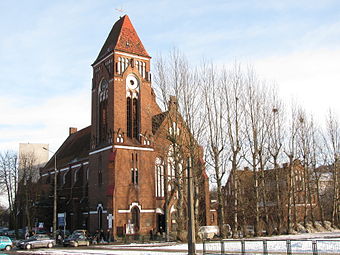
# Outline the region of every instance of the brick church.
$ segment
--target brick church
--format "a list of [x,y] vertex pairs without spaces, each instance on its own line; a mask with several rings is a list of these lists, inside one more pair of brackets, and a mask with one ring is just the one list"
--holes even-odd
[[[110,229],[115,236],[127,234],[147,234],[152,230],[161,231],[165,229],[165,210],[169,210],[171,217],[168,224],[173,228],[176,222],[171,214],[176,214],[176,196],[172,198],[168,208],[164,208],[167,192],[171,191],[172,185],[165,187],[167,178],[173,178],[171,168],[169,153],[164,153],[164,146],[171,152],[171,142],[166,140],[167,132],[188,133],[182,119],[176,123],[169,117],[178,114],[176,98],[171,97],[167,111],[163,113],[156,102],[156,97],[151,85],[150,62],[151,58],[145,49],[128,16],[124,15],[115,23],[97,57],[93,64],[91,125],[79,131],[75,128],[70,128],[68,137],[55,154],[57,162],[57,205],[57,213],[66,213],[66,228],[71,230],[78,229],[87,229],[92,233],[99,229]],[[52,225],[52,194],[54,179],[54,155],[41,171],[40,185],[42,189],[40,205],[41,217],[47,227]],[[202,162],[201,174],[202,180],[198,188],[200,195],[199,204],[201,225],[208,225],[210,204],[208,179]]]

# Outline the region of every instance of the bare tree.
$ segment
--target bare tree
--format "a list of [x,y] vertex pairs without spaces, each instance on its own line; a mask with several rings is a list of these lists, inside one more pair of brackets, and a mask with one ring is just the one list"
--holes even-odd
[[18,196],[19,194],[18,200],[20,204],[21,209],[26,217],[26,225],[30,230],[32,229],[33,219],[35,215],[34,210],[34,203],[37,199],[37,193],[36,184],[39,177],[39,171],[38,167],[36,163],[36,157],[33,152],[29,153],[21,153],[19,156],[19,179]]
[[322,200],[322,193],[320,182],[321,182],[322,172],[320,170],[324,161],[323,146],[322,141],[322,137],[320,129],[315,125],[314,121],[312,121],[311,124],[311,162],[312,176],[313,184],[315,187],[317,207],[318,207],[320,219],[321,222],[323,227],[326,227],[325,222],[325,217],[324,208]]
[[297,140],[296,142],[297,136],[298,127],[297,120],[297,112],[296,107],[293,106],[291,110],[291,114],[288,127],[286,143],[284,151],[289,161],[288,166],[287,181],[286,185],[287,193],[287,201],[283,202],[287,204],[287,233],[292,233],[293,227],[292,229],[292,224],[294,224],[294,228],[297,228],[297,220],[296,201],[295,192],[294,171],[293,166],[294,168],[294,161],[296,157],[297,151]]
[[284,111],[282,103],[279,99],[277,94],[274,90],[271,94],[272,96],[270,102],[272,111],[272,115],[270,116],[268,124],[269,138],[269,147],[268,145],[270,155],[271,155],[274,172],[275,180],[275,189],[276,209],[276,213],[277,231],[280,235],[282,231],[283,220],[284,222],[283,214],[282,197],[280,187],[279,161],[279,160],[283,150],[284,130]]
[[224,117],[225,111],[225,105],[222,96],[224,91],[223,88],[222,83],[219,83],[215,69],[213,65],[204,65],[202,69],[201,78],[202,84],[204,87],[204,103],[206,112],[207,130],[207,148],[206,146],[207,157],[206,161],[213,170],[213,175],[212,175],[217,186],[217,220],[221,235],[224,239],[226,235],[224,228],[224,222],[225,218],[224,213],[224,204],[222,190],[222,182],[227,170],[224,164],[226,161],[226,138]]
[[310,214],[310,220],[315,228],[315,221],[314,217],[312,195],[313,197],[312,184],[312,167],[313,145],[312,147],[314,127],[312,118],[308,119],[304,111],[300,110],[298,114],[298,119],[299,123],[298,130],[298,151],[302,162],[303,168],[303,180],[304,202],[304,225],[306,228],[309,214]]
[[340,176],[339,169],[340,147],[340,128],[339,121],[330,110],[327,120],[327,129],[326,142],[329,152],[329,161],[332,166],[333,186],[332,212],[332,216],[331,221],[334,227],[340,225],[340,197],[339,192],[340,194],[339,174]]
[[[199,146],[199,142],[202,136],[204,125],[203,109],[200,105],[201,101],[200,97],[201,93],[198,78],[198,72],[194,72],[190,69],[187,61],[184,55],[177,50],[172,50],[167,60],[161,57],[156,61],[155,66],[154,79],[157,86],[156,93],[159,97],[158,99],[163,106],[163,110],[167,113],[168,122],[166,133],[166,138],[167,142],[164,145],[164,158],[167,158],[168,163],[166,164],[168,177],[166,179],[167,184],[164,186],[172,185],[171,191],[167,192],[165,204],[166,212],[167,232],[169,235],[170,217],[170,207],[172,202],[176,199],[176,210],[177,238],[183,240],[184,236],[183,234],[186,222],[184,217],[186,208],[184,204],[186,193],[185,163],[187,158],[191,157],[194,184],[195,218],[197,225],[199,224],[199,202],[202,198],[202,193],[198,188],[204,181],[202,174],[205,170],[201,168],[204,164],[198,159],[202,158],[202,151]],[[168,175],[173,172],[173,178]]]
[[18,211],[17,202],[16,196],[18,188],[18,157],[16,153],[9,151],[4,152],[0,153],[0,169],[1,189],[6,193],[10,214],[10,224],[12,228],[17,229],[17,215]]
[[268,133],[266,128],[266,124],[269,113],[269,108],[267,105],[267,93],[266,86],[261,85],[253,70],[249,70],[246,79],[246,97],[244,101],[245,103],[245,120],[247,145],[249,149],[248,156],[244,159],[251,165],[253,172],[255,200],[254,198],[255,214],[255,230],[254,228],[255,235],[259,235],[260,231],[260,217],[261,215],[260,206],[264,213],[264,217],[263,217],[267,232],[269,232],[269,217],[267,205],[267,198],[264,172],[266,164],[268,160],[268,154],[266,149],[268,142]]
[[163,57],[159,57],[155,64],[154,80],[157,85],[156,94],[159,95],[159,100],[163,106],[163,110],[167,113],[168,122],[163,133],[166,142],[163,146],[163,157],[165,160],[165,188],[166,192],[165,197],[166,233],[168,239],[170,232],[170,221],[171,217],[170,210],[171,210],[170,205],[176,198],[176,212],[177,234],[177,238],[181,240],[183,239],[182,234],[184,227],[184,208],[183,204],[184,200],[183,177],[183,163],[184,158],[182,145],[183,145],[182,137],[179,132],[178,124],[180,121],[179,107],[178,99],[182,89],[183,83],[187,81],[187,63],[183,56],[176,49],[170,53],[170,56],[166,62]]
[[199,188],[209,184],[205,174],[205,165],[203,161],[202,163],[204,150],[200,145],[204,140],[204,132],[206,127],[205,122],[205,114],[204,107],[202,107],[203,95],[203,86],[200,86],[200,70],[197,70],[188,72],[187,81],[183,83],[181,94],[178,96],[182,106],[181,115],[183,117],[187,132],[183,132],[185,142],[183,144],[187,153],[191,160],[191,169],[193,178],[194,210],[196,234],[200,225],[207,225],[206,218],[207,210],[210,211],[210,207],[202,211],[202,206],[205,206],[205,200],[210,198],[205,196],[205,193]]
[[226,139],[227,148],[230,152],[231,171],[230,174],[233,180],[233,187],[232,191],[233,197],[233,237],[236,237],[238,230],[239,223],[238,218],[239,207],[238,209],[239,198],[238,175],[236,174],[242,157],[241,151],[241,147],[243,143],[243,139],[244,131],[242,130],[244,121],[244,112],[242,108],[244,104],[240,101],[244,99],[244,75],[239,64],[235,64],[232,70],[229,71],[225,70],[222,71],[221,83],[223,90],[222,100],[225,105],[224,110],[225,108],[224,119],[226,128],[225,129],[227,140]]

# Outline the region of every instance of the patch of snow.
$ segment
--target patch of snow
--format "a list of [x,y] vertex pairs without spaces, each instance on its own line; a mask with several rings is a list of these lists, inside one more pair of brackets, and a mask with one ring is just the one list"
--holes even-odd
[[[340,231],[338,230],[333,232],[315,233],[309,233],[294,235],[285,235],[269,237],[262,237],[250,239],[243,239],[245,242],[245,248],[247,252],[259,252],[263,251],[264,240],[267,240],[267,248],[269,252],[276,252],[287,253],[286,241],[290,239],[292,253],[304,253],[312,251],[312,241],[316,240],[317,247],[319,252],[333,254],[340,254]],[[76,249],[72,248],[56,249],[43,249],[27,251],[18,251],[18,253],[33,254],[69,255],[88,254],[114,254],[119,255],[123,254],[136,255],[149,255],[172,254],[179,254],[177,255],[187,254],[188,245],[185,243],[178,244],[180,243],[170,242],[172,243],[147,243],[141,244],[137,243],[114,245],[97,245],[90,249]],[[224,250],[230,252],[241,252],[241,241],[234,239],[224,239]],[[212,241],[205,244],[206,250],[219,252],[221,249],[221,241]],[[199,253],[203,251],[203,243],[196,243],[196,249]]]

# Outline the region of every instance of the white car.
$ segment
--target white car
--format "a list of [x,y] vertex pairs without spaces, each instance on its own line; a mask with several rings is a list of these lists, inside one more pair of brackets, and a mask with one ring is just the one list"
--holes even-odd
[[198,236],[202,239],[210,239],[214,238],[215,235],[218,236],[220,235],[219,227],[217,226],[201,226],[198,231]]

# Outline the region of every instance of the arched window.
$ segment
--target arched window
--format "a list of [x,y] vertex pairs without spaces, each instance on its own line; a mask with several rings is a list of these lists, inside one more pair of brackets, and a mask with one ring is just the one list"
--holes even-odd
[[133,101],[133,137],[137,139],[138,141],[139,137],[139,103],[137,98],[134,98]]
[[76,183],[78,179],[79,169],[79,167],[74,173],[74,183]]
[[101,203],[100,205],[97,209],[98,217],[98,229],[102,229],[103,225],[102,219],[103,209]]
[[155,183],[156,193],[156,197],[164,197],[164,167],[163,162],[160,158],[156,158],[155,163]]
[[127,97],[127,136],[131,138],[132,136],[132,120],[131,122],[132,116],[131,112],[132,110],[131,97]]
[[107,80],[103,79],[99,86],[98,95],[99,106],[98,113],[98,137],[99,143],[105,142],[106,141],[108,128],[107,123],[108,125],[107,116],[107,111],[108,91],[108,84]]
[[127,136],[131,138],[135,138],[136,140],[140,141],[140,110],[139,87],[139,83],[140,83],[138,79],[135,75],[131,74],[127,76],[126,83],[126,95],[127,99],[126,104],[126,110]]

